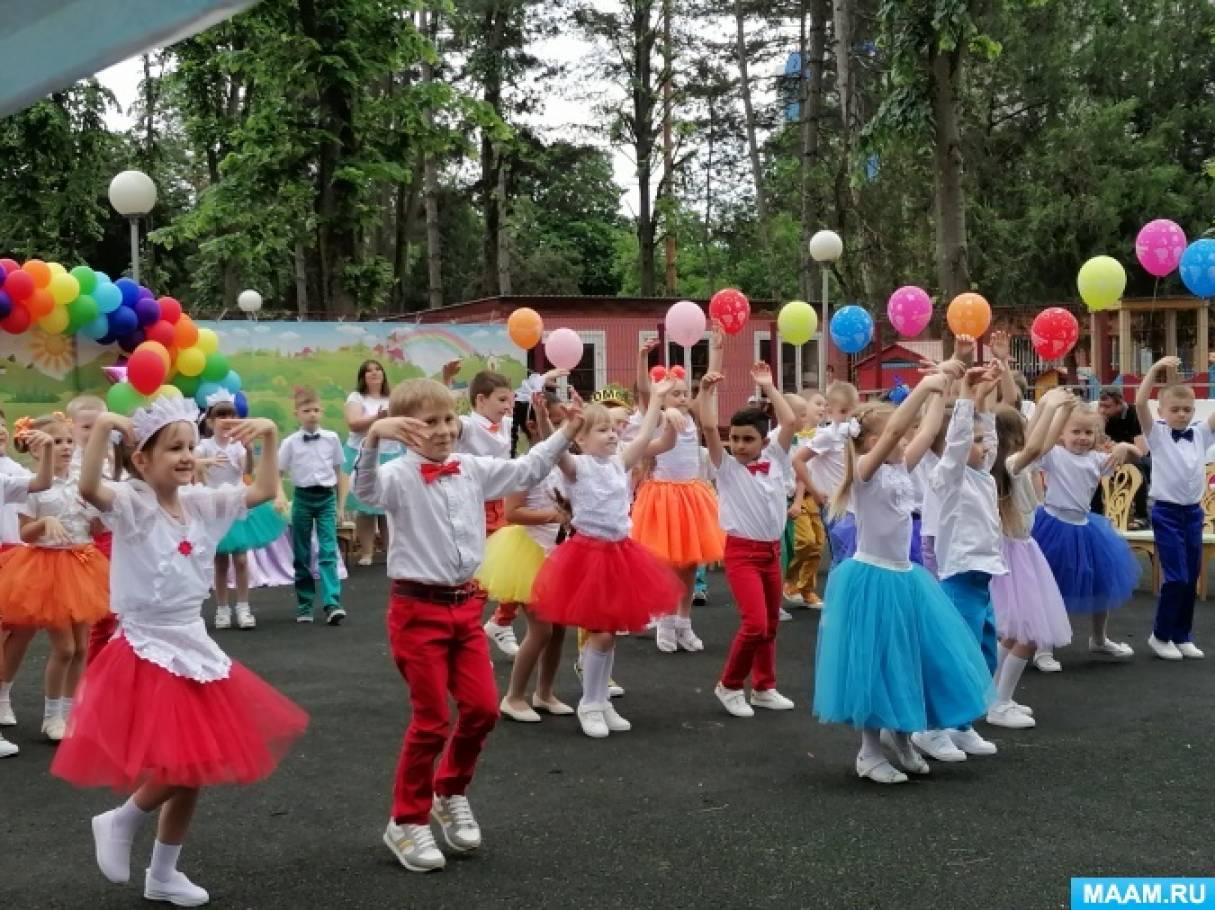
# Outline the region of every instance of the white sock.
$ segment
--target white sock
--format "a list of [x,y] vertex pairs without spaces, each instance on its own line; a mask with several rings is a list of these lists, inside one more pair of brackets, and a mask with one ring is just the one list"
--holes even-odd
[[155,841],[149,871],[153,879],[162,882],[167,882],[176,870],[176,865],[183,846],[179,845],[172,845],[163,843],[157,839]]
[[0,682],[0,701],[9,701],[12,687],[12,682]]
[[151,814],[139,808],[132,797],[114,811],[111,823],[116,836],[125,841],[132,840],[139,829]]
[[861,731],[861,742],[860,757],[863,759],[870,759],[884,757],[881,747],[880,738],[880,730],[866,728]]
[[59,715],[59,698],[44,698],[44,721]]
[[1002,642],[998,642],[997,651],[997,666],[993,677],[994,681],[998,684],[1006,658],[1011,654],[1011,649],[1005,646]]
[[1028,663],[1027,659],[1018,657],[1010,653],[1006,659],[997,686],[997,697],[1000,702],[1006,702],[1011,700],[1014,692]]
[[73,698],[69,697],[64,697],[59,700],[59,715],[65,719],[70,715],[73,703]]
[[602,652],[589,645],[583,650],[583,693],[582,704],[600,706],[608,702],[609,697],[608,693],[609,677],[612,660],[612,650]]

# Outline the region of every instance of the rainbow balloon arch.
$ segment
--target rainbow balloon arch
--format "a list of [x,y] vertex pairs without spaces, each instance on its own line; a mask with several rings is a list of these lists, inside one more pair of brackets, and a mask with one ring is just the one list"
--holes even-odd
[[176,299],[166,296],[157,297],[151,290],[126,277],[114,281],[106,274],[81,264],[69,271],[60,263],[31,259],[22,264],[10,259],[0,259],[0,329],[13,335],[22,334],[34,326],[51,335],[82,335],[101,345],[116,345],[126,356],[126,361],[104,369],[112,384],[106,396],[109,409],[125,415],[158,396],[191,397],[205,410],[208,399],[222,389],[233,395],[239,416],[247,416],[249,406],[241,389],[241,380],[219,349],[219,337],[213,330],[198,327]]

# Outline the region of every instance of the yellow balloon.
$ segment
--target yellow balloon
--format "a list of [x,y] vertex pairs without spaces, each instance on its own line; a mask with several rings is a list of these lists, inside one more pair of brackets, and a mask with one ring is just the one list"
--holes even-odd
[[49,334],[60,334],[66,330],[69,324],[70,320],[68,313],[65,307],[59,306],[55,306],[49,314],[38,321],[39,327],[45,332]]
[[178,352],[175,367],[181,375],[189,377],[197,376],[201,374],[206,364],[206,356],[200,348],[196,346],[184,349]]
[[778,315],[778,329],[782,340],[790,344],[799,346],[810,341],[817,329],[817,316],[813,308],[806,301],[791,301],[782,307]]
[[61,306],[67,305],[76,299],[80,293],[79,281],[73,276],[62,271],[62,266],[60,273],[54,274],[51,279],[48,289],[55,303]]
[[57,262],[51,262],[47,264],[53,280],[56,275],[66,274],[67,272],[66,268],[61,264]]
[[159,398],[182,398],[183,394],[180,389],[172,385],[165,384],[158,389],[148,398],[153,400]]
[[1077,278],[1077,286],[1082,299],[1091,311],[1098,311],[1112,306],[1120,300],[1127,284],[1127,277],[1124,267],[1116,260],[1108,256],[1097,256],[1087,261],[1080,269]]
[[219,342],[218,335],[212,330],[205,328],[200,328],[198,331],[198,339],[195,346],[205,354],[209,354],[217,352],[219,347]]

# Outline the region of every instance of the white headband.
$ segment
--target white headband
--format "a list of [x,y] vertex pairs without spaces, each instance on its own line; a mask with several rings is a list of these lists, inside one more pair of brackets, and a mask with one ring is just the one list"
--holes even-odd
[[855,418],[850,418],[846,425],[846,429],[850,438],[855,439],[860,435],[862,429],[859,421]]
[[198,439],[197,421],[199,416],[199,411],[194,401],[183,397],[162,397],[155,400],[149,405],[138,409],[133,413],[131,418],[136,439],[136,451],[140,450],[153,435],[169,424],[180,422],[188,423],[192,428],[196,443]]
[[222,388],[206,397],[205,401],[208,408],[212,407],[220,403],[230,403],[235,404],[235,396],[226,389]]

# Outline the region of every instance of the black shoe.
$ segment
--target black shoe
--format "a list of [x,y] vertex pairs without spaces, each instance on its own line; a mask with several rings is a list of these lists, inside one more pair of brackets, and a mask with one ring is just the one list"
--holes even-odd
[[707,604],[707,594],[703,591],[695,591],[692,600],[692,604],[696,606],[703,606]]
[[332,626],[336,626],[340,625],[347,615],[345,610],[339,605],[325,608],[326,618],[326,623]]

